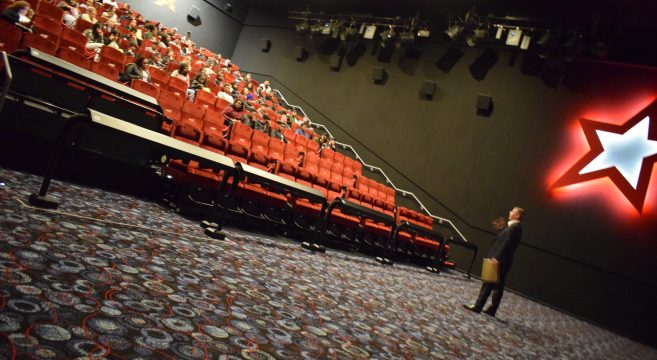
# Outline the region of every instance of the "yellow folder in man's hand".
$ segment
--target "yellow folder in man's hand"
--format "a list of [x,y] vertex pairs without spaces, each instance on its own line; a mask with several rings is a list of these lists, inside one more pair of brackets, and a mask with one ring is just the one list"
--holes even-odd
[[499,263],[493,259],[485,258],[484,257],[483,262],[481,280],[486,283],[491,283],[495,284],[499,282]]

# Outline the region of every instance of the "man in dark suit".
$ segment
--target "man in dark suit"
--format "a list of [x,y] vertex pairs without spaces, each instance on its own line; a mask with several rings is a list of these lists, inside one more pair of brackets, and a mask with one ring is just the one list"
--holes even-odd
[[513,257],[522,237],[522,228],[520,222],[524,215],[524,209],[515,206],[509,213],[509,220],[507,224],[497,235],[493,245],[488,253],[488,257],[499,264],[499,281],[497,284],[487,283],[483,283],[478,299],[474,305],[463,305],[465,309],[480,313],[492,292],[492,305],[482,312],[494,317],[501,301],[504,289],[505,281],[506,276],[510,270],[513,261]]

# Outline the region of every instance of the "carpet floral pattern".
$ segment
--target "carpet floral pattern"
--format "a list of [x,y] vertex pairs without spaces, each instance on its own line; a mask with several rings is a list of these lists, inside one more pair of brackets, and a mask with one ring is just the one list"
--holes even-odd
[[35,209],[25,205],[27,195],[38,188],[40,178],[0,168],[0,179],[6,184],[0,187],[0,359],[46,358],[183,359],[447,359],[514,358],[644,359],[657,358],[657,351],[511,293],[506,294],[497,318],[469,313],[460,306],[476,297],[480,282],[467,280],[458,272],[431,274],[410,266],[383,267],[368,258],[331,251],[321,255],[308,253],[292,241],[229,229],[226,241],[207,239],[198,225],[160,206],[131,197],[55,181],[52,191],[64,201],[57,212]]

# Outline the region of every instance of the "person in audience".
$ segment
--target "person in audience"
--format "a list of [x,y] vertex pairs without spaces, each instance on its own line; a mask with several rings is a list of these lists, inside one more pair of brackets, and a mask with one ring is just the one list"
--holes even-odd
[[132,57],[136,57],[136,47],[133,45],[129,45],[127,50],[123,53],[127,56]]
[[[513,260],[514,254],[521,240],[523,232],[521,221],[526,212],[520,207],[514,207],[509,213],[507,224],[500,230],[495,238],[494,242],[488,253],[487,257],[498,263],[499,269],[499,279],[498,283],[485,283],[483,284],[476,302],[471,305],[462,305],[465,309],[479,313],[483,311],[487,315],[494,316],[500,304],[503,294],[506,277],[511,268]],[[492,304],[487,309],[483,310],[488,298],[492,294]]]
[[187,93],[188,100],[194,101],[197,92],[205,90],[208,91],[210,90],[207,87],[207,77],[203,71],[199,71],[192,81]]
[[108,46],[123,52],[118,43],[120,39],[120,33],[115,29],[111,29],[110,33],[107,39],[106,44]]
[[114,0],[103,0],[102,3],[110,5],[115,9],[119,7],[119,4]]
[[101,17],[107,19],[106,24],[111,27],[113,27],[117,25],[118,18],[117,17],[116,12],[116,8],[115,7],[111,7],[101,14]]
[[159,52],[154,52],[151,58],[151,62],[153,65],[154,66],[160,69],[164,69],[166,65],[164,64],[162,59],[163,57],[161,53]]
[[242,94],[246,100],[250,101],[254,99],[253,95],[246,86],[242,90]]
[[308,127],[305,123],[302,123],[299,128],[298,127],[294,134],[298,134],[308,139],[312,138],[311,137],[309,134]]
[[272,88],[270,86],[270,82],[267,80],[266,79],[263,83],[258,86],[258,94],[261,96],[266,96],[264,95],[269,94],[272,92]]
[[79,8],[82,10],[87,11],[85,10],[89,7],[94,7],[94,1],[92,0],[86,0],[86,1],[79,4]]
[[137,29],[135,28],[131,28],[128,33],[128,34],[124,36],[125,40],[126,38],[130,44],[136,46],[134,47],[139,47],[141,43],[141,42],[137,37]]
[[172,77],[176,77],[184,81],[189,85],[190,84],[189,71],[189,66],[185,63],[180,63],[178,69],[174,70],[170,75]]
[[27,16],[31,9],[30,4],[26,1],[15,1],[7,6],[0,17],[4,21],[8,22],[19,27],[24,31],[30,31],[31,23],[31,19]]
[[153,40],[155,36],[155,29],[154,25],[150,24],[147,24],[145,27],[146,30],[147,31],[142,34],[142,38],[145,39],[149,40]]
[[103,28],[103,23],[97,22],[90,28],[85,30],[83,33],[88,39],[86,46],[87,49],[92,50],[96,50],[100,48],[110,41],[104,37]]
[[166,54],[162,57],[162,62],[164,66],[168,65],[170,62],[175,61],[175,52],[172,50],[168,50]]
[[135,63],[131,63],[127,65],[124,73],[121,78],[121,82],[130,83],[134,79],[150,82],[150,75],[147,69],[147,59],[140,56],[136,59]]
[[98,22],[97,17],[97,12],[96,8],[92,6],[87,6],[86,9],[85,13],[83,13],[80,17],[80,18],[93,24],[95,24]]
[[58,8],[64,11],[63,23],[66,27],[70,28],[74,28],[77,20],[80,16],[80,10],[78,6],[77,0],[61,0],[57,5]]
[[232,95],[232,87],[230,84],[226,84],[222,89],[217,95],[218,98],[225,100],[230,104],[232,105],[235,101]]
[[248,113],[244,106],[244,100],[240,99],[235,100],[230,109],[225,115],[225,116],[231,123],[237,121],[241,121],[247,125],[251,126],[251,122],[248,116]]

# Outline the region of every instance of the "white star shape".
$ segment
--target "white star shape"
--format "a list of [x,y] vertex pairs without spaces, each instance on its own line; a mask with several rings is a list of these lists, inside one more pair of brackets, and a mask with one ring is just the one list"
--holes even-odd
[[615,167],[635,190],[638,184],[644,157],[657,154],[657,141],[648,139],[648,135],[650,122],[650,118],[647,116],[634,126],[622,134],[598,130],[596,132],[604,151],[600,154],[587,165],[579,171],[580,175],[608,168]]

